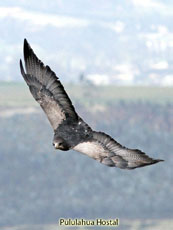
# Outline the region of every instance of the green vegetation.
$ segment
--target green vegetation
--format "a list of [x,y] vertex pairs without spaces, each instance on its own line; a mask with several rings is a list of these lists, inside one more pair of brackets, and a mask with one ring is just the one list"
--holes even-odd
[[[172,89],[159,88],[101,87],[97,88],[86,86],[70,86],[66,87],[75,104],[77,111],[84,120],[96,130],[101,130],[109,134],[123,145],[132,148],[139,148],[154,158],[164,159],[164,162],[151,166],[130,171],[107,167],[85,156],[74,151],[65,152],[55,151],[51,143],[53,135],[51,127],[43,112],[37,107],[32,110],[22,108],[26,106],[38,106],[24,83],[1,83],[0,88],[0,193],[0,229],[5,230],[4,226],[12,226],[23,225],[22,230],[29,229],[28,224],[36,224],[31,229],[45,229],[46,224],[56,223],[60,217],[69,218],[83,218],[87,219],[100,218],[120,218],[120,225],[122,230],[170,229],[172,222],[168,220],[173,218],[173,209],[172,202],[173,198],[172,187],[172,177],[173,159],[172,155],[173,145],[173,100]],[[87,105],[94,105],[88,110]],[[137,219],[146,219],[141,222]],[[136,97],[131,96],[136,92]],[[54,229],[53,224],[49,229]],[[40,228],[36,225],[41,223]],[[15,230],[21,229],[16,227]]]
[[37,104],[33,99],[30,93],[26,84],[22,83],[13,83],[9,82],[9,83],[4,82],[0,82],[0,106],[11,106],[15,107],[22,106],[37,106]]
[[[105,105],[114,103],[119,101],[134,102],[140,101],[144,102],[159,103],[159,104],[172,103],[173,101],[173,87],[139,87],[131,87],[103,86],[95,87],[97,86],[79,85],[72,85],[66,84],[65,88],[67,92],[75,104],[76,103],[80,103],[86,106],[91,105],[99,104],[105,106]],[[38,106],[37,103],[33,99],[25,83],[14,83],[0,82],[0,106]]]

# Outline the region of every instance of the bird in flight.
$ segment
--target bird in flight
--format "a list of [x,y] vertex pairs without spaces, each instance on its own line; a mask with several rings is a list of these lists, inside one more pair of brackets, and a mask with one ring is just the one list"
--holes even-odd
[[112,167],[117,167],[123,169],[133,169],[157,163],[163,160],[158,159],[152,159],[143,152],[137,149],[128,149],[120,144],[111,137],[103,132],[99,132],[93,131],[89,125],[83,121],[81,117],[76,112],[74,107],[63,86],[54,72],[50,68],[49,66],[45,66],[37,57],[32,49],[26,39],[24,41],[24,53],[25,71],[21,59],[20,62],[20,67],[21,73],[28,86],[31,93],[44,111],[54,131],[53,146],[54,144],[55,149],[59,149],[65,151],[72,149],[87,155],[105,165]]

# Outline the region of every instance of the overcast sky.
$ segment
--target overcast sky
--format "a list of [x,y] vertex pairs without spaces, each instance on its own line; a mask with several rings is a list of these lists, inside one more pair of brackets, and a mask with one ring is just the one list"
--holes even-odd
[[77,82],[82,74],[84,75],[86,80],[90,81],[96,84],[115,84],[132,85],[136,84],[145,85],[173,85],[172,57],[173,53],[173,28],[172,24],[173,10],[173,1],[135,0],[122,1],[106,0],[108,1],[98,0],[93,1],[91,0],[51,0],[53,1],[43,0],[39,2],[33,0],[29,1],[25,0],[7,0],[0,3],[0,29],[1,33],[0,42],[0,80],[11,81],[21,81],[18,65],[19,60],[22,56],[22,49],[23,39],[27,38],[37,54],[45,63],[50,65],[53,70],[66,81]]

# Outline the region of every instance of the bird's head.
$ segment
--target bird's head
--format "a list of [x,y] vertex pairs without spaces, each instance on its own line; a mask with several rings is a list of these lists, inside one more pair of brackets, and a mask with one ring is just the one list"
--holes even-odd
[[67,143],[63,138],[59,137],[54,137],[53,143],[53,147],[54,145],[55,149],[59,149],[65,151],[69,150],[69,145]]

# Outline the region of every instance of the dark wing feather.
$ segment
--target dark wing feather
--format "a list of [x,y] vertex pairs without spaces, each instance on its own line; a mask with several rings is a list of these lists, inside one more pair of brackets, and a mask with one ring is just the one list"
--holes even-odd
[[55,73],[48,67],[50,66],[45,66],[37,57],[30,46],[26,39],[24,41],[24,55],[26,74],[20,59],[20,66],[22,75],[28,85],[31,92],[33,96],[43,109],[47,116],[54,130],[56,130],[61,123],[68,118],[76,120],[79,118],[72,104],[70,99],[66,93],[63,87]]
[[90,141],[84,142],[77,145],[74,149],[87,155],[91,157],[108,166],[114,167],[118,167],[124,169],[134,169],[140,167],[142,167],[153,164],[163,160],[156,159],[156,160],[149,157],[143,152],[137,149],[129,149],[121,145],[109,136],[107,134],[100,132],[93,132],[93,139]]

